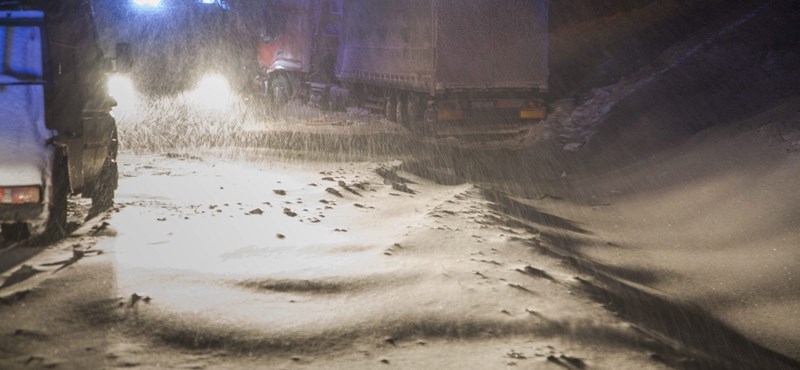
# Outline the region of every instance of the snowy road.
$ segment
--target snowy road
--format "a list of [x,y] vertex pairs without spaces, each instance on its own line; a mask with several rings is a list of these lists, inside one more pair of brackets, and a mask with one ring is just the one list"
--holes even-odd
[[[116,211],[83,227],[68,239],[26,262],[28,276],[19,268],[13,273],[27,278],[0,291],[0,368],[158,368],[447,368],[583,368],[630,369],[684,367],[693,364],[718,364],[718,359],[678,345],[626,321],[593,298],[583,286],[594,280],[548,249],[548,242],[533,225],[504,213],[506,199],[470,184],[441,186],[395,169],[400,163],[286,163],[270,159],[242,162],[174,155],[136,157],[123,155]],[[550,215],[547,224],[582,233],[580,226]]]
[[[403,368],[497,368],[526,364],[554,367],[591,365],[608,368],[663,368],[649,357],[654,347],[641,334],[586,297],[572,292],[575,279],[556,259],[535,253],[530,244],[534,230],[492,209],[473,185],[439,186],[422,180],[393,177],[394,183],[375,174],[376,163],[213,163],[191,158],[127,157],[122,158],[122,178],[117,197],[119,209],[99,227],[83,231],[27,263],[42,272],[6,291],[26,292],[12,303],[4,293],[0,368],[15,368],[30,365],[75,368],[97,365],[110,367],[337,368],[392,366]],[[87,252],[79,262],[56,273],[56,263],[71,246]]]

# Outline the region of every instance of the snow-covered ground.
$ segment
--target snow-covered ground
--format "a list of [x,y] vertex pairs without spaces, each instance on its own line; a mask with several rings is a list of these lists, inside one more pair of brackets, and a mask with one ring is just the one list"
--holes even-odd
[[[581,268],[545,233],[554,227],[577,233],[589,233],[581,224],[544,212],[541,224],[521,219],[520,204],[503,194],[469,184],[441,186],[396,169],[400,162],[289,162],[267,157],[247,162],[169,154],[162,156],[122,156],[121,179],[115,211],[90,221],[69,238],[3,275],[0,333],[0,367],[96,368],[100,367],[289,368],[502,368],[506,367],[639,369],[743,364],[742,368],[792,368],[754,345],[738,343],[717,353],[682,344],[628,320],[612,297],[619,292],[604,277]],[[744,348],[762,357],[740,357],[734,351]],[[646,308],[648,298],[639,298],[628,303]]]
[[524,224],[491,210],[474,185],[440,186],[418,179],[386,181],[375,173],[376,163],[324,163],[290,164],[267,161],[253,164],[181,158],[123,156],[117,211],[36,258],[6,277],[11,283],[4,292],[0,365],[6,369],[29,365],[74,368],[105,366],[177,367],[190,363],[206,367],[265,368],[294,365],[313,368],[365,368],[390,364],[406,368],[497,368],[513,364],[581,363],[610,368],[663,367],[649,358],[652,348],[642,334],[575,290],[573,274],[556,259],[536,253],[528,243],[537,236]]
[[417,178],[386,180],[375,173],[376,168],[392,169],[396,163],[242,163],[156,156],[140,157],[125,156],[116,212],[26,263],[30,267],[16,270],[17,278],[33,276],[3,290],[0,361],[3,368],[56,365],[65,368],[136,366],[263,368],[294,366],[301,368],[365,368],[389,365],[405,368],[494,368],[510,366],[596,366],[606,368],[663,368],[651,355],[671,361],[677,352],[627,324],[581,293],[572,271],[555,258],[537,252],[530,244],[538,235],[525,224],[492,209],[474,185],[439,186]]

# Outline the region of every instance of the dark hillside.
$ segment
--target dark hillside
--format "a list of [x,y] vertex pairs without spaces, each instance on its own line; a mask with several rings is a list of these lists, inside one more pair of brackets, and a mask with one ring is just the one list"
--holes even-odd
[[704,30],[710,31],[763,2],[750,0],[713,0],[691,1],[674,0],[660,1],[582,1],[553,0],[551,4],[551,93],[556,99],[616,82],[622,77],[652,62],[661,53],[675,43]]
[[[559,168],[551,173],[536,170],[535,177],[558,177],[563,172],[603,172],[611,166],[624,166],[670,147],[709,127],[730,125],[763,112],[800,92],[800,2],[788,0],[757,2],[743,0],[727,2],[723,8],[720,1],[684,1],[670,0],[624,9],[614,15],[577,22],[561,21],[563,25],[555,24],[551,47],[553,111],[539,139],[546,139],[524,155],[543,168]],[[567,150],[550,151],[548,143]],[[792,123],[786,123],[784,130],[791,130]],[[559,6],[554,2],[553,13]]]

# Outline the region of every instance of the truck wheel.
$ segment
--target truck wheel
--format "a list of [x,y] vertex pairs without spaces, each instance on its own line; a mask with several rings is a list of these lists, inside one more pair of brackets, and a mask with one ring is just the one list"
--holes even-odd
[[422,98],[417,94],[412,94],[408,97],[408,101],[406,107],[406,113],[408,124],[412,131],[418,132],[423,130],[422,116],[423,116],[422,102]]
[[408,100],[406,96],[402,94],[398,94],[396,97],[396,121],[402,125],[407,125],[409,122],[409,118],[407,114],[407,110]]
[[48,240],[57,240],[67,236],[67,210],[69,190],[68,163],[66,155],[59,151],[56,155],[53,167],[52,178],[52,196],[49,207],[49,215],[46,226],[44,237]]
[[277,106],[283,106],[289,103],[292,94],[291,85],[287,77],[283,75],[279,75],[272,79],[271,84],[272,102]]
[[384,100],[385,102],[385,110],[384,114],[387,119],[392,122],[397,122],[397,109],[396,96],[391,93],[387,93]]
[[117,162],[110,159],[107,159],[102,169],[99,177],[92,192],[92,209],[93,213],[98,213],[112,207],[113,203],[118,173]]
[[406,108],[406,112],[409,122],[413,124],[421,118],[421,111],[422,113],[421,104],[421,99],[417,94],[413,94],[409,96]]

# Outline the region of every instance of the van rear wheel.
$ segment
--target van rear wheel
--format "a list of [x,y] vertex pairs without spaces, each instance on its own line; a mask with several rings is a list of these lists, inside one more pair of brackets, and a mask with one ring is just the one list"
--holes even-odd
[[396,95],[390,92],[387,92],[384,99],[385,109],[385,113],[384,111],[385,116],[389,121],[393,122],[397,122],[397,99]]
[[67,236],[67,211],[69,191],[68,166],[67,156],[60,150],[56,153],[53,167],[52,182],[52,196],[49,207],[49,214],[45,230],[45,238],[49,240],[57,240]]

